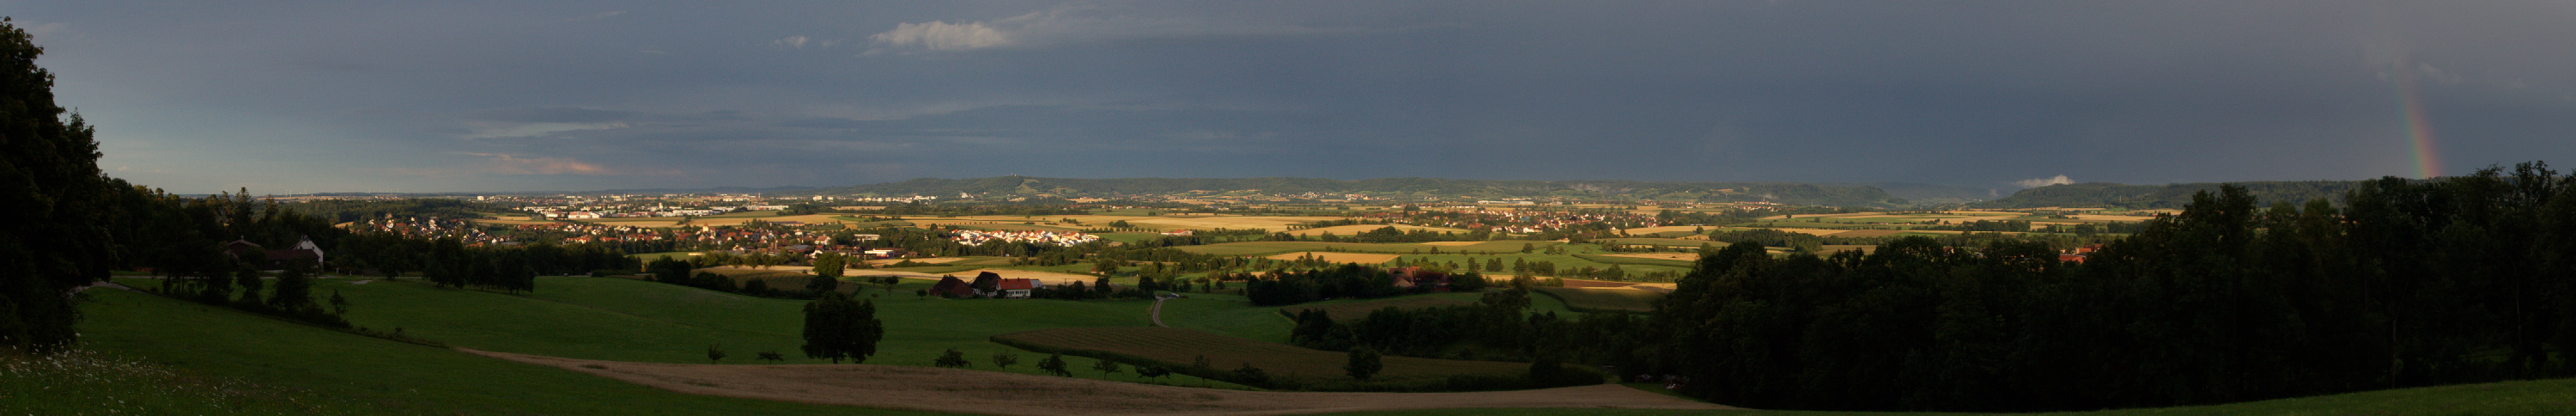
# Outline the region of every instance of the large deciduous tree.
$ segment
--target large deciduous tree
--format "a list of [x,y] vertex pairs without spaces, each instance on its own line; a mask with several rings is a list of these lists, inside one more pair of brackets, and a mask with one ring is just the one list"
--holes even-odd
[[100,157],[91,127],[56,103],[51,90],[54,75],[34,64],[43,51],[27,32],[0,17],[0,212],[10,212],[12,221],[0,221],[0,346],[42,351],[63,347],[77,340],[73,327],[79,313],[66,295],[72,288],[106,278],[112,249],[108,231],[102,226],[110,190],[95,161]]
[[809,303],[804,308],[805,320],[802,350],[811,358],[831,359],[836,364],[846,357],[854,363],[863,362],[876,352],[876,344],[882,339],[884,332],[882,321],[874,317],[875,307],[872,302],[854,300],[845,294],[828,291],[817,300]]

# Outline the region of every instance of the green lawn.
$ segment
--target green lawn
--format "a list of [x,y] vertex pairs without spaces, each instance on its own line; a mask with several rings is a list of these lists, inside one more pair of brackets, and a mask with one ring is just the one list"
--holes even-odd
[[[193,303],[116,290],[95,290],[83,307],[86,318],[81,325],[85,349],[158,363],[198,376],[217,375],[231,380],[211,382],[218,389],[258,388],[299,390],[331,401],[277,405],[293,414],[627,414],[730,416],[744,414],[926,414],[930,413],[829,406],[679,394],[590,375],[320,329]],[[0,410],[35,408],[28,400],[62,405],[63,395],[12,395],[0,398]],[[189,402],[166,402],[174,407],[136,414],[200,414]],[[136,392],[115,395],[131,399],[145,395]],[[207,395],[231,393],[208,390]]]
[[[776,351],[788,356],[787,364],[822,363],[800,355],[803,301],[759,298],[623,278],[539,277],[536,292],[524,295],[437,288],[416,280],[350,285],[346,281],[324,280],[317,284],[316,293],[342,292],[355,305],[346,317],[357,325],[388,331],[398,327],[413,336],[475,349],[598,360],[703,364],[705,348],[718,344],[740,358],[761,351]],[[987,341],[991,335],[1061,327],[1148,326],[1148,301],[952,300],[914,295],[934,283],[907,278],[890,293],[870,287],[859,291],[861,298],[875,302],[888,334],[869,364],[928,366],[944,350],[955,347],[980,362],[994,353],[1019,350]],[[1021,364],[1007,371],[1036,374],[1033,367]]]

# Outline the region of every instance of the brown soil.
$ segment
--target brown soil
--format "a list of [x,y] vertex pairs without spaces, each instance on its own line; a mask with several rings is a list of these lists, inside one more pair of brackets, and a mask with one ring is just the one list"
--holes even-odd
[[874,365],[704,365],[599,361],[458,349],[465,352],[531,364],[550,366],[682,393],[807,403],[948,412],[1020,415],[1258,415],[1444,408],[1600,408],[1709,410],[1733,408],[1691,401],[1612,384],[1523,391],[1444,393],[1361,393],[1257,392],[1178,387],[968,370]]

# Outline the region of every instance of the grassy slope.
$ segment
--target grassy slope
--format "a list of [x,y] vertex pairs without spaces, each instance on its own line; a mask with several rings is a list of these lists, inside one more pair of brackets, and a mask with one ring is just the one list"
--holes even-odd
[[[800,354],[803,301],[758,298],[622,278],[540,277],[535,294],[517,295],[430,287],[413,280],[355,285],[325,280],[318,291],[340,290],[356,305],[347,317],[357,325],[386,330],[397,326],[414,336],[477,349],[586,359],[673,363],[703,363],[706,347],[719,344],[732,355],[726,362],[752,364],[755,351],[775,351],[787,356],[786,364],[822,363]],[[1023,362],[1004,371],[1035,374],[1026,352],[989,342],[990,335],[1060,327],[1147,326],[1147,301],[962,300],[918,297],[912,293],[933,283],[908,279],[891,294],[873,289],[861,290],[861,297],[876,302],[889,334],[867,363],[926,366],[945,349],[958,348],[977,363],[973,369],[992,370],[988,360],[993,353],[1011,352],[1023,355]]]
[[308,390],[357,406],[347,412],[365,414],[640,414],[673,415],[805,414],[928,414],[924,413],[826,406],[678,394],[583,374],[313,328],[187,302],[113,290],[99,290],[84,307],[87,317],[81,328],[88,349],[141,358],[190,371],[234,377],[272,386]]
[[[2026,413],[2013,414],[2023,416],[2147,416],[2184,415],[2236,416],[2437,415],[2565,415],[2576,409],[2576,379],[2556,379],[2417,388],[2218,405],[2074,412]],[[1723,411],[1621,410],[1617,409],[1438,409],[1432,410],[1338,413],[1342,415],[1496,415],[1500,416],[1586,414],[1591,415],[1671,415],[1694,414],[1740,416],[1788,415],[1862,415],[1885,416],[1908,415],[1964,415],[1968,413],[1893,412]]]

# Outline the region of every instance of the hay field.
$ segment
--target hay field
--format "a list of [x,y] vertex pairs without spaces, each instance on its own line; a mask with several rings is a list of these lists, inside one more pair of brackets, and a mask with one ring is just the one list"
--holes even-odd
[[[1189,367],[1198,356],[1208,357],[1216,370],[1230,370],[1246,364],[1262,369],[1272,377],[1297,379],[1309,382],[1350,381],[1341,366],[1347,361],[1346,353],[1309,349],[1283,344],[1213,334],[1187,329],[1156,327],[1095,327],[1046,329],[993,336],[993,341],[1039,351],[1057,350],[1080,355],[1152,362],[1173,367]],[[1396,382],[1441,380],[1453,375],[1475,374],[1501,376],[1518,376],[1526,373],[1528,365],[1520,363],[1434,359],[1387,356],[1382,361],[1384,367],[1373,382]]]
[[1467,230],[1452,228],[1430,227],[1407,225],[1396,225],[1375,224],[1371,225],[1351,225],[1304,229],[1286,232],[1290,234],[1301,236],[1310,236],[1328,233],[1343,236],[1355,235],[1388,227],[1395,227],[1398,231],[1409,232],[1417,230],[1427,230],[1433,232],[1467,232]]
[[1365,317],[1370,313],[1390,307],[1407,310],[1437,307],[1471,305],[1475,303],[1461,300],[1423,296],[1409,296],[1397,298],[1317,305],[1313,304],[1282,307],[1283,311],[1294,313],[1310,310],[1321,310],[1337,321],[1355,320]]
[[[1259,392],[1161,386],[1084,379],[953,369],[872,365],[719,365],[641,363],[586,360],[459,349],[466,352],[522,363],[552,367],[680,393],[788,402],[963,413],[1019,415],[1139,415],[1288,414],[1459,408],[1531,408],[1716,410],[1731,408],[1610,384],[1525,391],[1446,393],[1361,393]],[[1396,370],[1399,357],[1388,357],[1388,372]]]
[[1295,260],[1305,256],[1311,256],[1329,262],[1340,263],[1381,264],[1402,256],[1395,254],[1356,253],[1330,252],[1311,252],[1311,251],[1273,255],[1265,257],[1274,260]]

